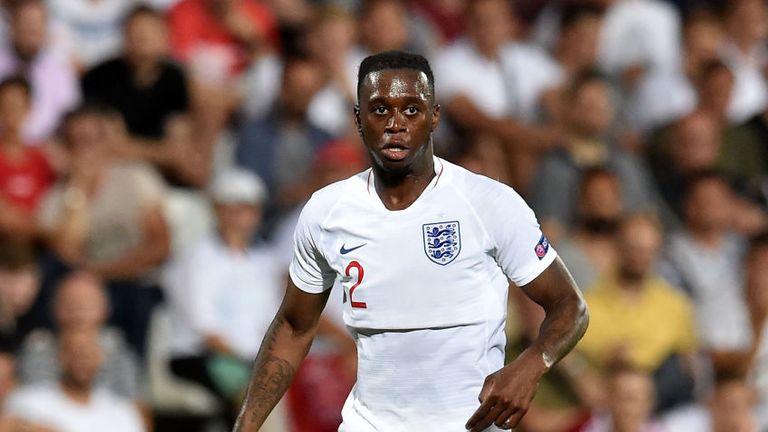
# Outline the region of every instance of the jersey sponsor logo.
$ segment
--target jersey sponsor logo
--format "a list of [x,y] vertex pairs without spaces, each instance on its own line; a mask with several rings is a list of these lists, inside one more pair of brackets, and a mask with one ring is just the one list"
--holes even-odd
[[539,260],[543,259],[548,251],[549,247],[549,243],[547,239],[543,233],[539,241],[536,245],[534,249],[537,256]]
[[362,247],[366,245],[368,243],[364,243],[357,246],[349,248],[345,248],[345,244],[342,245],[340,249],[340,253],[341,255],[345,255],[346,254]]
[[458,221],[448,221],[426,224],[424,224],[422,229],[424,246],[424,250],[428,258],[433,262],[440,265],[446,265],[453,261],[459,255],[461,248],[460,226]]

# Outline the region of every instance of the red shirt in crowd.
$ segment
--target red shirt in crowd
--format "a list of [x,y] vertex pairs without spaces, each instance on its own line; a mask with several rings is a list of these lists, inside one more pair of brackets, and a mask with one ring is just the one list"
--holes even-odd
[[[168,12],[168,16],[173,54],[182,61],[186,62],[201,51],[207,51],[209,55],[224,56],[229,68],[230,74],[237,74],[247,67],[249,60],[249,54],[246,49],[234,36],[225,25],[210,11],[206,3],[210,0],[183,0],[178,3]],[[275,46],[278,39],[278,31],[276,19],[269,8],[254,0],[234,0],[234,7],[238,15],[246,17],[253,23],[254,28],[270,45]]]
[[30,214],[35,211],[41,198],[54,181],[54,173],[43,152],[33,147],[27,147],[20,158],[9,158],[7,154],[0,150],[0,197],[9,203]]

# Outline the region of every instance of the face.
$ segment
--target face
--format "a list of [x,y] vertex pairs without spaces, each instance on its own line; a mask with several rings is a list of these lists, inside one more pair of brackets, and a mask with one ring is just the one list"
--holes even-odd
[[405,19],[407,12],[401,3],[394,1],[385,1],[377,3],[370,9],[361,24],[361,36],[371,52],[378,52],[392,50],[403,49],[407,42],[408,38],[408,31]]
[[576,58],[579,66],[586,69],[595,64],[597,56],[598,45],[602,23],[600,17],[593,15],[587,15],[582,17],[563,30],[560,39],[560,49],[571,57]]
[[723,118],[727,115],[727,110],[729,105],[734,84],[734,78],[729,70],[722,68],[710,73],[708,76],[703,79],[699,92],[699,103],[703,108],[717,116]]
[[321,21],[309,32],[307,41],[309,50],[313,58],[317,59],[326,66],[335,66],[342,63],[346,55],[355,43],[356,34],[355,23],[351,17],[344,15],[336,15],[326,17]]
[[600,81],[591,81],[584,84],[577,92],[573,101],[571,110],[572,126],[582,134],[593,136],[602,134],[609,126],[613,120],[614,112],[612,103],[607,85]]
[[47,37],[48,16],[44,5],[36,3],[28,3],[18,8],[14,15],[12,25],[12,38],[15,46],[21,56],[30,58],[36,54],[45,45]]
[[583,185],[583,189],[580,196],[579,207],[582,217],[589,219],[615,220],[622,214],[622,201],[620,184],[617,178],[609,175],[599,175],[593,177]]
[[70,150],[73,155],[79,155],[88,153],[101,147],[104,139],[104,119],[97,115],[93,114],[86,114],[72,118],[65,127],[65,139]]
[[756,432],[753,414],[754,392],[745,383],[738,381],[729,381],[719,385],[710,403],[710,410],[712,415],[713,427],[713,432]]
[[686,216],[687,222],[690,226],[698,229],[719,231],[726,230],[731,221],[731,215],[730,211],[733,198],[730,188],[722,181],[715,179],[709,179],[707,180],[699,181],[691,190],[686,200]]
[[85,274],[76,274],[63,281],[58,290],[54,305],[54,313],[57,324],[61,329],[84,331],[90,331],[101,328],[107,317],[107,301],[101,284],[94,278]]
[[729,30],[737,39],[750,41],[756,43],[764,39],[768,36],[768,11],[765,4],[762,0],[737,0],[736,5],[732,11],[728,19]]
[[32,305],[39,291],[40,283],[40,275],[34,267],[28,267],[15,270],[0,269],[0,295],[3,303],[10,306],[10,311],[14,317],[20,316],[27,312]]
[[658,255],[662,241],[661,234],[654,224],[642,218],[632,218],[625,222],[621,228],[618,241],[619,268],[623,276],[635,280],[643,279],[652,269]]
[[676,126],[675,135],[675,141],[672,145],[671,154],[673,163],[678,170],[684,173],[693,172],[713,167],[718,159],[720,144],[716,125],[712,119],[703,115],[694,115],[683,120]]
[[303,115],[306,111],[315,95],[322,87],[324,83],[324,78],[323,73],[318,64],[306,62],[293,62],[288,64],[284,71],[281,95],[281,103],[282,107],[292,114]]
[[261,219],[261,211],[257,206],[250,204],[242,203],[244,204],[220,204],[215,207],[219,229],[222,233],[235,235],[244,240],[248,241],[252,238],[259,226]]
[[508,41],[514,36],[515,24],[514,16],[508,1],[502,0],[473,0],[469,9],[469,13],[467,17],[467,34],[470,39],[481,52],[495,54],[502,45]]
[[684,40],[686,56],[697,64],[701,64],[707,61],[717,60],[724,41],[724,34],[721,28],[715,22],[706,20],[701,20],[690,23],[685,29],[685,40]]
[[396,69],[372,72],[366,76],[361,86],[359,112],[356,119],[364,144],[374,165],[383,171],[397,173],[407,173],[419,164],[423,164],[432,157],[431,135],[439,123],[439,106],[434,103],[434,97],[431,93],[427,77],[423,72],[409,69]]
[[98,339],[98,332],[82,331],[68,331],[61,333],[59,339],[59,351],[58,356],[62,378],[68,383],[79,388],[89,388],[93,382],[103,363],[103,354]]
[[611,416],[617,430],[639,430],[649,421],[653,405],[653,383],[650,377],[639,373],[631,372],[622,372],[611,379],[610,386],[611,390],[610,407]]
[[24,87],[17,85],[12,85],[0,90],[0,132],[15,135],[20,133],[29,111],[30,105],[29,96]]
[[167,30],[164,22],[158,17],[147,14],[141,14],[132,18],[125,28],[124,49],[127,57],[135,61],[159,61],[167,55],[169,44]]

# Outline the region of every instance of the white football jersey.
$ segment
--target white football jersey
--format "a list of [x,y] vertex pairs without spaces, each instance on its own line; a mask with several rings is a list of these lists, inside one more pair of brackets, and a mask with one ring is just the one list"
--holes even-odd
[[371,169],[317,191],[303,209],[296,228],[294,257],[289,270],[294,285],[307,292],[319,293],[331,288],[338,277],[344,292],[343,320],[356,339],[359,360],[357,381],[343,409],[342,432],[464,431],[464,425],[479,405],[478,399],[485,377],[503,366],[505,342],[504,328],[509,280],[520,286],[530,283],[554,261],[556,253],[543,236],[533,212],[512,188],[477,174],[435,157],[435,176],[419,198],[405,210],[391,211],[384,206],[376,192]]

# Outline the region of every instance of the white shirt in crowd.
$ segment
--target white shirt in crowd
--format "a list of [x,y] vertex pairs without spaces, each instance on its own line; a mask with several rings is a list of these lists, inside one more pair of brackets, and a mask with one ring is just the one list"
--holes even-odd
[[540,113],[540,99],[544,91],[558,86],[564,79],[561,69],[544,51],[534,46],[520,43],[510,43],[501,49],[497,60],[487,58],[481,55],[468,40],[462,39],[439,51],[433,63],[438,99],[444,103],[456,96],[463,95],[467,97],[486,115],[493,118],[514,117],[527,122],[535,121]]
[[768,85],[762,72],[768,63],[768,50],[761,45],[756,46],[747,53],[742,53],[734,44],[728,43],[721,54],[724,62],[728,65],[734,76],[734,85],[730,104],[728,110],[728,118],[735,123],[740,123],[761,112],[765,109],[768,102]]
[[5,413],[51,427],[58,432],[143,432],[145,428],[137,409],[129,401],[119,398],[104,390],[94,390],[88,403],[82,404],[72,400],[57,386],[48,387],[27,387],[19,389],[10,395],[4,406]]
[[225,247],[217,235],[212,234],[193,247],[174,264],[171,270],[173,276],[167,279],[173,283],[168,290],[174,336],[171,343],[172,355],[177,357],[203,354],[205,347],[205,336],[218,335],[243,359],[254,359],[269,326],[277,311],[284,291],[285,270],[271,255],[270,250],[264,247],[253,247],[243,254]]
[[356,340],[358,351],[358,379],[343,409],[341,432],[392,431],[459,431],[479,405],[478,396],[486,376],[504,366],[505,328],[508,278],[520,287],[532,281],[553,262],[557,254],[542,235],[534,214],[514,189],[435,157],[436,175],[415,203],[400,211],[388,211],[376,193],[371,169],[317,191],[303,209],[295,232],[296,249],[289,273],[294,284],[306,292],[319,293],[331,288],[338,279],[344,291],[344,321]]
[[123,36],[122,21],[126,15],[135,4],[135,0],[48,0],[52,20],[63,32],[63,40],[69,54],[80,62],[86,67],[91,67],[117,54],[121,48]]
[[669,67],[678,63],[681,57],[681,44],[680,39],[681,29],[680,16],[672,4],[659,0],[617,0],[606,12],[603,23],[599,45],[599,63],[608,74],[617,74],[631,66],[658,67]]

